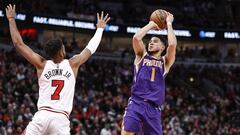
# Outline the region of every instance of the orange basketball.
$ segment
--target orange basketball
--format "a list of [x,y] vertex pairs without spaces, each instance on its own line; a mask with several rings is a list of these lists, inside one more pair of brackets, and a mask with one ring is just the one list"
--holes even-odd
[[158,9],[153,12],[152,13],[150,17],[150,21],[154,21],[159,27],[161,29],[167,28],[165,27],[167,26],[166,19],[167,15],[164,11],[166,10]]

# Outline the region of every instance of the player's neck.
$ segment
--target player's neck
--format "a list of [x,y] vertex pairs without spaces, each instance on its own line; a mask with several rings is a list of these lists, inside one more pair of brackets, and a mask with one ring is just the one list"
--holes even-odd
[[60,58],[55,58],[51,60],[55,63],[59,63],[64,59]]
[[156,53],[152,53],[151,55],[156,58],[160,58],[161,54],[161,52],[154,52]]

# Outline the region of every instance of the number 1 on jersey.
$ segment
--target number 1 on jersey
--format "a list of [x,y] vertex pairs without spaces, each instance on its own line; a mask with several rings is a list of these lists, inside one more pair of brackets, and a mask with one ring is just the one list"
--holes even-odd
[[55,91],[54,92],[51,96],[51,100],[59,100],[60,98],[60,93],[62,90],[64,86],[64,80],[52,80],[52,87],[56,87]]
[[155,79],[155,69],[156,68],[152,67],[151,79],[152,83]]

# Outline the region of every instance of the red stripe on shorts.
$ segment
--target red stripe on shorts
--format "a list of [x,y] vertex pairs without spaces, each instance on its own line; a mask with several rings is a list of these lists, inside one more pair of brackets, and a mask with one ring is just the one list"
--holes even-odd
[[59,113],[65,115],[68,119],[69,117],[69,116],[67,112],[63,111],[58,111],[51,109],[53,108],[47,107],[40,107],[39,110],[43,110],[55,113]]

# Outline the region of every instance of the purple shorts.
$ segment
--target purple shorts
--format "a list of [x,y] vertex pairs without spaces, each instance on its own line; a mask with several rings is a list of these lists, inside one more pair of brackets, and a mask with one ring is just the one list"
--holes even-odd
[[162,131],[161,118],[161,113],[160,109],[152,106],[148,103],[143,101],[139,102],[137,102],[130,100],[125,112],[123,120],[123,129],[128,132],[132,132],[137,134],[141,134],[144,133],[144,135],[163,135]]

